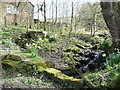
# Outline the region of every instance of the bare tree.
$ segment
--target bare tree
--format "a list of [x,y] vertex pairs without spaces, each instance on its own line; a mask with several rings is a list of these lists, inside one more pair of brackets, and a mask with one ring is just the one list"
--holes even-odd
[[46,31],[46,0],[44,0],[43,4],[44,6],[44,31]]
[[54,6],[53,5],[54,5],[54,1],[52,0],[52,27],[51,25],[52,28],[51,28],[53,32],[53,29],[54,23],[53,25],[54,19],[54,15],[53,17],[54,13],[54,9],[53,11]]
[[67,3],[63,3],[62,12],[62,19],[58,20],[60,21],[60,32],[62,35],[62,31],[64,28],[63,27],[63,23],[65,23],[65,18],[66,20],[65,15],[65,4]]
[[70,29],[69,36],[70,38],[71,34],[73,27],[73,19],[74,7],[73,3],[72,1],[72,6],[71,19],[71,24]]
[[100,6],[96,5],[98,6],[94,7],[95,9],[94,18],[93,31],[93,35],[95,35],[95,33],[97,30],[97,22],[98,14],[100,14],[99,10],[100,12]]
[[40,17],[39,19],[40,9],[41,8],[38,1],[38,0],[37,1],[37,9],[38,7],[37,16],[38,14],[37,18],[38,16],[37,28],[38,30],[39,28],[39,21]]
[[[41,29],[39,28],[41,23],[40,18],[40,14],[43,16],[44,16],[44,12],[43,14],[44,10],[44,2],[42,3],[39,2],[39,0],[37,0],[37,6],[36,4],[37,8],[37,11],[34,13],[37,13],[38,22],[37,23],[37,29]],[[40,13],[40,12],[41,12],[42,13]]]
[[54,24],[56,24],[57,20],[57,10],[58,12],[57,7],[57,0],[56,1],[56,15],[55,13],[56,17],[55,15],[55,20]]
[[6,27],[7,26],[7,22],[6,15],[4,17],[4,26]]
[[78,6],[80,6],[80,2],[76,2],[75,7],[76,14],[75,15],[74,25],[75,33],[77,31],[77,27],[79,23],[78,20],[79,17],[77,13],[78,12],[80,7]]
[[53,21],[53,17],[54,19],[53,14],[54,12],[53,7],[54,9],[53,4],[54,4],[53,0],[52,1],[52,23]]
[[19,4],[17,6],[16,0],[14,3],[14,24],[16,27],[17,23],[17,12],[15,12],[15,9],[16,11]]

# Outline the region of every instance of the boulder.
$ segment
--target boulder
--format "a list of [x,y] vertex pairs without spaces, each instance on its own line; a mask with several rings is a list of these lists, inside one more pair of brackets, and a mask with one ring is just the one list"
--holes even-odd
[[4,60],[0,62],[3,64],[7,64],[13,67],[19,64],[21,61],[16,61],[8,60]]
[[6,58],[4,57],[7,55],[0,55],[0,61],[1,61]]
[[15,55],[12,55],[8,54],[6,55],[0,55],[0,59],[1,61],[6,60],[19,61],[21,61],[21,58],[19,56]]
[[83,87],[84,82],[83,81],[82,79],[77,79],[73,77],[68,76],[64,74],[59,70],[57,70],[53,68],[47,68],[44,70],[48,75],[49,77],[61,83],[66,83],[74,85],[77,87]]
[[62,73],[61,71],[54,68],[55,66],[55,64],[53,62],[49,61],[45,61],[37,62],[25,60],[21,60],[19,56],[15,55],[3,55],[0,57],[1,61],[0,61],[2,64],[4,68],[5,66],[5,69],[14,67],[16,68],[14,69],[23,73],[27,73],[30,72],[31,74],[35,72],[36,72],[36,70],[41,73],[41,72],[45,72],[49,77],[61,83],[66,83],[74,85],[78,87],[82,87],[84,83],[83,84],[83,80],[79,79],[77,79],[73,77],[68,76]]
[[15,55],[8,55],[7,54],[6,59],[9,59],[15,61],[21,61],[21,58],[19,56]]
[[44,62],[46,65],[46,67],[53,68],[55,68],[55,64],[53,62],[49,61],[44,61]]
[[21,64],[21,58],[19,56],[15,55],[11,55],[7,54],[8,55],[1,55],[0,57],[0,61],[2,64],[3,69],[6,69],[12,67],[16,67],[20,62]]
[[43,31],[30,31],[23,33],[18,37],[16,37],[13,41],[22,48],[26,48],[27,47],[26,44],[31,44],[35,42],[33,41],[36,41],[40,38],[44,39],[46,36],[47,32]]

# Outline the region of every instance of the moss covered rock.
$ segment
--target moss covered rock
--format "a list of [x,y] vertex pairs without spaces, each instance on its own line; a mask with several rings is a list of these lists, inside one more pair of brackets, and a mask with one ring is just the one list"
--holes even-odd
[[15,55],[11,55],[7,54],[9,55],[1,55],[0,57],[0,61],[2,64],[3,69],[6,69],[12,67],[16,67],[20,62],[21,64],[21,58],[19,56]]
[[[33,70],[35,65],[35,67],[36,67],[39,72],[43,72],[45,68],[48,68],[53,67],[54,69],[55,65],[53,62],[49,61],[43,61],[39,62],[35,61],[24,60],[22,61],[23,65],[22,63],[20,67],[22,67],[21,70],[22,68],[27,69],[28,66],[29,68],[31,66],[32,67],[31,70]],[[24,68],[25,66],[26,68]],[[19,69],[20,69],[20,68],[19,67]]]
[[44,63],[46,64],[46,67],[53,68],[55,68],[55,64],[53,62],[49,61],[45,61]]
[[21,60],[20,56],[16,55],[12,55],[9,54],[5,55],[0,55],[0,60],[2,61],[7,59],[8,60],[17,61],[21,61]]
[[26,44],[30,44],[34,42],[35,41],[36,41],[41,37],[43,40],[46,36],[47,32],[43,31],[29,31],[24,33],[23,33],[18,37],[15,38],[14,41],[16,44],[23,48],[26,48],[27,47]]
[[84,51],[80,48],[74,45],[69,46],[67,49],[63,50],[66,52],[71,52],[79,54],[82,54],[83,52]]
[[82,87],[83,85],[83,80],[74,78],[75,77],[70,77],[64,74],[59,70],[57,70],[53,68],[46,68],[44,71],[48,74],[49,74],[50,79],[51,78],[55,78],[54,79],[59,82],[72,84],[78,87]]
[[94,45],[93,45],[92,49],[95,50],[96,50],[100,48],[100,44],[96,44]]
[[21,58],[19,56],[15,55],[8,55],[7,54],[6,59],[9,59],[15,61],[21,61]]
[[31,65],[41,66],[45,68],[47,67],[52,68],[56,67],[55,66],[55,64],[53,62],[49,61],[38,61],[40,62],[34,61],[29,61],[29,58],[28,60],[24,60],[21,62]]
[[45,68],[41,66],[37,66],[37,70],[40,72],[46,71],[45,70]]
[[19,64],[21,61],[16,61],[8,60],[4,60],[0,62],[3,64],[7,64],[13,67]]
[[82,49],[85,49],[86,47],[80,44],[76,44],[76,46]]
[[0,61],[1,61],[6,58],[4,57],[7,55],[0,55]]

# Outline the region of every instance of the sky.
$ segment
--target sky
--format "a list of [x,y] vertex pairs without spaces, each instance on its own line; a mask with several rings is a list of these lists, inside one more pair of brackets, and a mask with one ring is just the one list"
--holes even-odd
[[[71,10],[71,3],[74,2],[74,6],[75,4],[74,9],[74,10],[81,7],[82,4],[88,2],[95,3],[93,2],[97,2],[100,0],[57,0],[58,2],[58,15],[56,16],[61,17],[66,16],[70,16]],[[47,19],[50,18],[52,18],[52,10],[51,6],[52,4],[52,0],[47,0],[46,1],[46,15]],[[44,0],[28,0],[32,2],[35,7],[34,10],[34,12],[37,12],[38,10],[37,5],[37,1],[38,1],[40,5],[41,4],[45,1]],[[44,18],[41,12],[40,12],[39,16],[40,20],[43,20]],[[38,14],[36,13],[34,13],[34,18],[37,19],[38,19]],[[53,15],[55,18],[55,4],[56,0],[53,0],[54,2],[54,15]],[[64,12],[64,16],[63,14]]]
[[[78,1],[83,2],[95,2],[100,0],[58,0],[60,2],[73,2],[71,1],[76,2],[80,2]],[[32,3],[36,3],[38,1],[36,0],[28,0],[32,2]],[[45,1],[48,3],[52,1],[52,0],[47,0]],[[38,0],[39,2],[43,2],[45,0]],[[53,0],[54,1],[55,1],[57,0]]]
[[[58,12],[57,16],[60,17],[70,16],[71,12],[71,7],[73,1],[74,3],[74,9],[76,12],[76,9],[80,10],[79,9],[83,3],[89,2],[93,3],[98,1],[100,0],[57,0],[58,4],[57,6],[58,10]],[[50,18],[52,18],[52,0],[46,0],[45,0],[46,2],[46,15],[47,19]],[[32,1],[32,3],[35,7],[34,6],[34,18],[37,19],[38,19],[38,18],[38,14],[36,13],[35,12],[39,11],[38,10],[37,6],[37,2],[39,2],[40,6],[44,1],[44,0],[29,0],[31,3]],[[0,0],[0,1],[5,2],[12,2],[17,1],[20,2],[18,1],[22,2],[26,2],[26,0]],[[56,14],[55,13],[56,9],[55,8],[56,5],[55,4],[56,0],[53,0],[54,2],[54,8],[53,6],[54,10],[53,8],[54,14],[53,12],[54,16],[53,14],[54,18]],[[44,18],[41,12],[40,11],[39,18],[40,16],[39,20],[40,18],[41,20],[44,19]]]

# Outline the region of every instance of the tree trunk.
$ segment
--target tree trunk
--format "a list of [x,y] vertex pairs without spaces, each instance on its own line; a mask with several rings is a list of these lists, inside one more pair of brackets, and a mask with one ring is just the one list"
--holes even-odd
[[17,14],[14,14],[14,26],[17,26]]
[[7,22],[6,15],[4,17],[4,26],[6,27],[7,26]]
[[71,33],[73,28],[73,19],[74,7],[73,3],[72,1],[72,6],[71,19],[71,23],[69,35],[69,39],[71,37]]
[[[37,29],[41,29],[39,28],[40,22],[39,21],[40,17],[39,19],[40,12],[39,8],[40,10],[40,6],[38,0],[37,0],[37,4],[38,12],[37,11],[38,17],[37,15],[38,20],[37,25]],[[42,8],[42,7],[41,6],[41,8]]]
[[[17,12],[14,11],[14,18],[13,23],[14,21],[14,26],[17,26]],[[14,9],[18,10],[17,9],[18,6],[16,0],[14,3]]]
[[96,24],[97,18],[97,13],[95,13],[94,18],[94,27],[93,31],[94,30],[93,35],[94,37],[96,30],[97,32],[97,22]]
[[44,31],[46,31],[46,1],[44,0]]
[[[57,0],[56,1],[56,5],[55,9],[56,7],[56,12],[54,25],[56,29],[58,28],[57,25],[57,12],[58,14],[57,9],[58,11],[57,4]],[[54,29],[54,31],[55,31],[55,30]]]
[[120,50],[120,11],[118,7],[118,2],[113,2],[115,0],[110,0],[111,2],[102,2],[105,0],[101,0],[100,5],[101,3],[102,11],[103,16],[108,28],[109,28],[112,38],[112,41],[113,43],[110,49],[108,49],[112,51],[115,50],[115,48],[119,48]]
[[54,7],[54,1],[52,0],[52,20],[51,29],[53,33],[54,31],[54,22],[53,24],[54,20],[54,15],[53,17],[54,13],[54,9],[53,11]]

